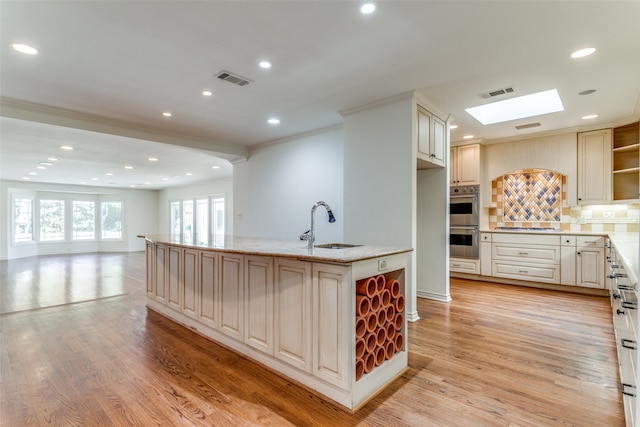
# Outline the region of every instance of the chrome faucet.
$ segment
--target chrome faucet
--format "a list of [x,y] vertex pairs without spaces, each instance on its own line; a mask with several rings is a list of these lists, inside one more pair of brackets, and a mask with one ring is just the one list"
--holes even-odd
[[336,220],[329,205],[323,201],[319,201],[311,208],[311,228],[304,233],[300,235],[300,240],[307,240],[308,244],[308,247],[310,250],[314,248],[315,238],[315,231],[314,214],[316,209],[320,206],[324,206],[328,213],[329,218],[328,220],[330,224],[336,221]]

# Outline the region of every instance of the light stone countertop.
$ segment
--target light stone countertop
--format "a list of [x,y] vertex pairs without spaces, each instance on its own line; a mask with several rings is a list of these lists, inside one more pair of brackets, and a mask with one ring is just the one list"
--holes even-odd
[[[163,243],[169,245],[197,249],[208,249],[214,251],[253,255],[282,257],[313,261],[317,261],[346,264],[369,259],[396,254],[411,252],[410,248],[373,246],[367,245],[341,249],[333,249],[315,248],[309,251],[306,241],[294,241],[256,238],[232,236],[216,236],[216,244],[211,243],[213,239],[209,238],[206,243],[198,238],[190,239],[185,239],[185,235],[175,235],[166,234],[162,235],[141,235],[137,236],[153,243]],[[325,242],[316,242],[320,245]]]

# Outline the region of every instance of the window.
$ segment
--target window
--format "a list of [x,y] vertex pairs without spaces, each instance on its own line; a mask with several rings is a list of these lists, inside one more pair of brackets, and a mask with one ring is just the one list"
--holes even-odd
[[15,243],[30,242],[34,240],[33,231],[33,198],[15,197],[13,204],[13,242]]
[[183,226],[183,237],[185,242],[191,243],[194,229],[193,226],[193,207],[194,203],[193,200],[187,200],[183,202],[182,208]]
[[223,244],[223,241],[225,233],[225,197],[212,197],[211,200],[212,225],[213,233],[214,245],[219,244],[219,245]]
[[175,201],[170,203],[170,234],[182,234],[181,221],[181,201]]
[[196,212],[195,216],[196,234],[200,242],[207,244],[209,240],[209,223],[208,218],[209,204],[209,200],[206,198],[202,199],[196,199]]
[[39,217],[40,227],[40,232],[39,241],[57,241],[64,240],[65,236],[64,232],[65,228],[65,217],[64,200],[40,200],[40,213]]
[[122,202],[101,202],[101,239],[122,239]]
[[72,236],[73,240],[88,240],[95,239],[95,202],[91,201],[74,201],[72,203]]

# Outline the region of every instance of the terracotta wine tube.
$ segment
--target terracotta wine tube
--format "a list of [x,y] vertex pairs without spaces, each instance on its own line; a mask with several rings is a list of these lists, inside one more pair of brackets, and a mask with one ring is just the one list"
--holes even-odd
[[380,365],[384,362],[386,358],[385,353],[385,347],[383,346],[377,346],[375,352],[375,366],[379,366]]
[[395,315],[394,322],[395,326],[397,331],[401,331],[404,325],[404,317],[402,313],[398,313]]
[[367,373],[371,372],[375,366],[376,357],[375,357],[373,353],[368,353],[365,355],[364,362],[364,372]]
[[377,338],[376,334],[370,333],[372,334],[367,334],[365,337],[365,352],[368,353],[373,353],[377,344]]
[[369,297],[362,295],[357,294],[356,297],[356,315],[359,316],[366,316],[368,313],[370,309],[371,303]]
[[366,318],[366,328],[367,332],[372,333],[374,332],[377,327],[378,321],[376,312],[370,311]]
[[389,305],[386,309],[386,314],[387,322],[394,322],[396,314],[396,311],[394,305]]
[[390,305],[391,301],[391,294],[389,290],[385,289],[382,289],[384,290],[380,293],[381,305],[381,306],[386,308],[386,307]]
[[376,342],[377,346],[381,346],[386,342],[387,338],[386,328],[379,328],[376,332]]
[[386,279],[384,275],[379,275],[375,277],[377,288],[377,293],[380,293],[385,287]]
[[365,295],[371,298],[377,291],[377,283],[374,277],[358,280],[356,283],[356,293],[361,295]]
[[398,313],[402,313],[404,309],[405,305],[405,300],[403,295],[399,295],[395,300],[394,298],[394,304],[395,308]]
[[357,381],[363,376],[365,369],[365,361],[362,359],[356,361],[356,373],[355,371],[356,381]]
[[396,351],[395,342],[390,340],[386,340],[388,341],[385,344],[385,359],[388,360],[392,358]]
[[392,340],[395,338],[396,332],[396,328],[394,323],[392,322],[388,322],[386,325],[386,330],[387,340]]
[[385,288],[390,291],[392,298],[396,298],[400,295],[401,289],[399,281],[395,279],[391,279],[386,281]]
[[379,294],[374,294],[370,299],[370,311],[372,312],[376,312],[380,309],[381,305],[381,299]]
[[385,326],[387,316],[386,315],[386,310],[381,308],[378,312],[377,315],[377,324],[378,328],[384,328],[384,324]]
[[367,318],[365,317],[357,317],[356,320],[356,337],[359,338],[365,337],[364,336],[367,331]]
[[360,360],[364,356],[366,347],[365,339],[364,338],[360,338],[356,340],[356,344],[355,351],[356,360]]
[[397,333],[395,337],[395,351],[398,352],[403,350],[404,338],[402,333]]

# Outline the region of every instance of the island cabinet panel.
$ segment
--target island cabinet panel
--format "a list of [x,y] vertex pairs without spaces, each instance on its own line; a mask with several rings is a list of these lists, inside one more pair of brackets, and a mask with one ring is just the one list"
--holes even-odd
[[354,323],[351,307],[350,267],[313,263],[313,305],[314,309],[313,324],[313,374],[331,383],[345,388],[349,382],[348,374],[350,361],[355,360],[355,356],[351,353],[350,338]]
[[146,242],[146,289],[147,297],[153,298],[155,293],[155,260],[156,254],[155,249],[155,245]]
[[311,372],[312,337],[312,291],[311,262],[279,258],[276,260],[275,297],[275,356],[279,359],[288,364],[304,371]]
[[168,305],[177,310],[181,309],[180,287],[181,281],[181,268],[182,248],[170,246],[168,249],[167,276],[168,274]]
[[274,273],[273,258],[258,256],[245,256],[245,299],[246,303],[245,310],[245,342],[249,345],[273,356],[274,343],[273,334],[273,298],[274,284],[273,277]]
[[166,264],[167,246],[159,243],[156,247],[155,277],[156,281],[155,292],[155,300],[165,305],[167,301],[166,292]]
[[220,321],[219,330],[224,333],[239,340],[244,341],[244,260],[242,255],[230,254],[220,254],[220,299],[220,304],[219,308],[220,316]]
[[214,252],[204,251],[200,253],[200,294],[198,302],[199,306],[199,320],[202,324],[214,329],[218,329],[219,320],[218,307],[219,300],[218,285],[218,255]]
[[182,301],[182,312],[186,315],[197,320],[198,280],[199,282],[198,269],[198,251],[191,249],[183,249],[183,283],[181,299]]

